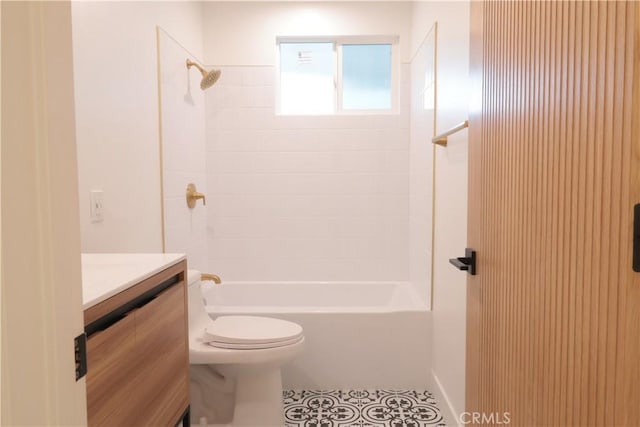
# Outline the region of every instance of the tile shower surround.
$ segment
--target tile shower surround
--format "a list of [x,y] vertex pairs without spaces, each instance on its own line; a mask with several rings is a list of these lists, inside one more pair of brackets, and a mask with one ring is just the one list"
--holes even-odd
[[404,390],[400,391],[388,390],[331,390],[327,391],[307,390],[284,390],[283,395],[286,427],[385,427],[389,426],[400,427],[444,426],[445,422],[433,396],[427,390]]
[[227,280],[408,280],[409,222],[409,65],[401,65],[400,113],[379,115],[283,116],[275,114],[275,71],[273,67],[222,67],[222,77],[213,89],[206,92],[207,235],[208,264]]

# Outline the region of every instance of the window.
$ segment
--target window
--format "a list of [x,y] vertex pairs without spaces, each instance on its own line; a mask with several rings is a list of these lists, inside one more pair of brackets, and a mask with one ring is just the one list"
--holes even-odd
[[369,109],[388,110],[392,108],[391,90],[391,63],[392,53],[390,44],[378,44],[376,45],[343,45],[342,50],[342,108],[346,110],[365,110]]
[[279,55],[279,113],[284,114],[328,114],[358,112],[392,112],[395,108],[395,78],[394,63],[397,38],[376,39],[372,38],[353,37],[330,40],[312,40],[278,39]]
[[314,114],[331,113],[334,109],[334,49],[332,43],[280,43],[280,105],[281,113],[288,114]]

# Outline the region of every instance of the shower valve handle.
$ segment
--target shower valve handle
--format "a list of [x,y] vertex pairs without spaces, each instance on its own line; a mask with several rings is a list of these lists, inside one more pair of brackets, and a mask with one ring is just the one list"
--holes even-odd
[[202,199],[203,201],[203,205],[206,205],[206,198],[204,194],[199,192],[196,192],[192,194],[193,199],[199,200],[197,199]]
[[204,193],[197,192],[195,184],[189,183],[186,190],[186,199],[187,205],[190,209],[194,208],[198,199],[202,199],[204,205],[206,205],[206,199]]

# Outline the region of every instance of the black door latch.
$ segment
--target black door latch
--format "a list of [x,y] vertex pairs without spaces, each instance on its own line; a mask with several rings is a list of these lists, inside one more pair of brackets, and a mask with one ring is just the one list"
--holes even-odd
[[470,248],[465,248],[465,257],[461,257],[449,259],[450,263],[460,270],[465,271],[472,275],[476,275],[476,251]]

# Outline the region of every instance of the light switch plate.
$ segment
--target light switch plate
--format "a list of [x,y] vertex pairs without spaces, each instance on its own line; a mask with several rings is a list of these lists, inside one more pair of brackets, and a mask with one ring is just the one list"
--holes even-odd
[[104,219],[104,192],[101,190],[91,190],[90,193],[90,216],[91,222],[102,222]]

